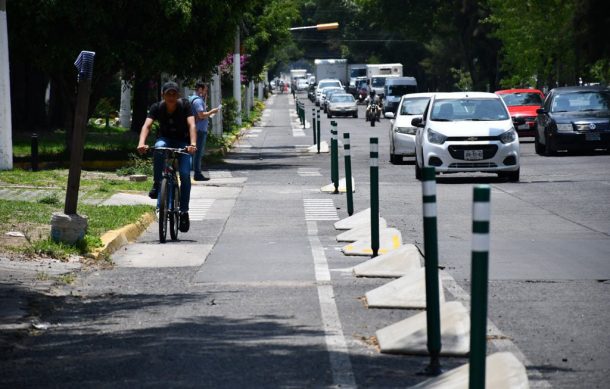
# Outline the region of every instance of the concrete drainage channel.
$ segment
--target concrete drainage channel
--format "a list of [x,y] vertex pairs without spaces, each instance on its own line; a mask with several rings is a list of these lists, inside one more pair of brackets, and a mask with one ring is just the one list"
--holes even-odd
[[[487,336],[502,333],[487,318],[487,301],[490,189],[487,185],[476,186],[473,193],[472,254],[472,277],[470,313],[468,311],[465,293],[446,271],[439,275],[436,221],[436,177],[434,168],[426,168],[422,182],[424,226],[424,244],[427,257],[423,256],[415,245],[403,243],[400,231],[389,226],[378,210],[378,161],[377,138],[371,138],[370,162],[371,208],[353,214],[352,189],[348,192],[344,179],[340,182],[338,171],[338,149],[336,145],[336,123],[332,122],[333,131],[330,150],[332,183],[320,189],[321,193],[338,193],[339,184],[348,196],[349,217],[335,222],[334,227],[338,230],[337,241],[347,243],[341,250],[345,256],[371,256],[369,260],[354,266],[352,270],[355,277],[393,278],[390,282],[366,293],[364,301],[367,308],[408,309],[426,310],[376,331],[377,342],[381,353],[387,353],[430,356],[430,363],[423,373],[432,377],[414,387],[421,388],[529,388],[530,384],[524,365],[529,362],[511,341],[502,336],[496,348],[501,351],[487,356]],[[441,356],[469,356],[469,363],[441,374]],[[535,380],[530,387],[551,387],[535,369],[528,369],[529,375]],[[304,109],[297,102],[297,113],[302,125],[306,124]],[[349,134],[343,134],[349,145],[345,149],[346,168],[350,165]],[[457,301],[445,301],[444,284]],[[322,142],[318,134],[310,152],[317,152],[317,145]],[[312,126],[319,135],[319,124],[314,120]],[[352,182],[351,172],[346,171],[346,178]]]

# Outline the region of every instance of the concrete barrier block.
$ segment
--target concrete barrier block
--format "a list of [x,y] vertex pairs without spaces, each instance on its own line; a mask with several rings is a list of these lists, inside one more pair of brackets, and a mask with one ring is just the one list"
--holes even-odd
[[[426,293],[425,268],[419,268],[404,276],[366,293],[365,297],[368,307],[373,308],[387,308],[410,309],[426,309]],[[442,305],[445,301],[442,284],[439,276],[439,299]]]
[[[329,153],[329,146],[327,142],[325,141],[321,141],[320,144],[320,153]],[[309,147],[308,147],[307,151],[310,153],[316,153],[318,152],[317,145],[313,145]]]
[[[384,254],[399,248],[402,244],[402,236],[400,231],[394,228],[386,228],[384,229],[380,229],[379,234],[379,245],[378,254]],[[373,254],[371,240],[369,237],[349,244],[343,247],[342,251],[345,255],[352,256],[369,256]]]
[[[422,312],[377,331],[376,335],[380,349],[382,353],[427,355],[427,335],[426,312]],[[455,356],[463,356],[468,354],[470,338],[470,320],[469,311],[459,302],[453,301],[440,305],[442,355]]]
[[348,230],[364,225],[370,225],[370,207],[364,210],[356,213],[348,217],[338,221],[334,225],[335,229],[340,230]]
[[355,266],[353,270],[353,274],[358,277],[377,277],[382,278],[387,277],[392,278],[401,277],[409,273],[414,270],[421,268],[421,264],[423,259],[417,247],[411,244],[405,244],[396,249]]
[[[342,177],[339,181],[338,190],[341,193],[345,193],[347,192],[346,179]],[[335,187],[334,189],[334,184],[331,183],[331,184],[323,186],[320,190],[323,192],[328,193],[334,193]],[[355,193],[356,191],[355,181],[353,177],[352,178],[352,193]]]
[[[339,242],[353,242],[370,237],[371,232],[370,229],[370,225],[362,225],[351,229],[339,234],[335,239]],[[387,223],[384,218],[380,218],[379,225],[380,229],[387,228]]]
[[[528,389],[529,385],[526,370],[522,363],[512,354],[508,352],[499,352],[491,355],[486,358],[486,368],[485,387],[496,389]],[[461,366],[444,373],[437,377],[432,378],[412,387],[419,389],[467,389],[469,386],[469,363]]]

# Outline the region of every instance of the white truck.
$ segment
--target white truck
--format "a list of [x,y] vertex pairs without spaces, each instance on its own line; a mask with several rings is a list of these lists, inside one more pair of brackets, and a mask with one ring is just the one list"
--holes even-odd
[[307,70],[305,69],[291,69],[290,72],[290,80],[291,86],[295,91],[297,88],[297,79],[301,78],[305,79],[307,75]]
[[347,82],[347,59],[317,59],[314,61],[315,67],[315,72],[316,80],[319,81],[325,79],[336,79],[340,80],[342,85],[345,86]]
[[389,63],[387,64],[367,64],[367,77],[369,81],[370,88],[375,91],[375,93],[381,97],[383,97],[384,93],[385,79],[388,77],[403,77],[403,65],[399,63]]
[[367,73],[367,64],[349,64],[348,67],[349,82],[348,87],[348,93],[350,93],[356,97],[357,93],[357,89],[356,80],[359,78],[366,77]]

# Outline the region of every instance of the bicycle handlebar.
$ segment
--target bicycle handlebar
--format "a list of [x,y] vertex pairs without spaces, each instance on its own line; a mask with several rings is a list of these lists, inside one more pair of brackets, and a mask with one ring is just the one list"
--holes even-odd
[[162,147],[158,147],[150,146],[149,145],[148,150],[152,150],[167,151],[174,152],[176,153],[190,155],[186,150],[188,148],[178,148]]

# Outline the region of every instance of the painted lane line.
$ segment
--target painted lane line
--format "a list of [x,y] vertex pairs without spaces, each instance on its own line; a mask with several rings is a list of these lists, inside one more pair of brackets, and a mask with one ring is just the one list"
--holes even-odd
[[207,213],[212,206],[215,200],[213,199],[193,199],[189,205],[189,218],[193,221],[203,221]]
[[305,216],[307,221],[324,220],[339,220],[339,217],[337,213],[336,208],[332,199],[304,199]]
[[356,388],[355,380],[349,356],[349,350],[343,332],[336,304],[327,261],[322,244],[318,236],[318,230],[316,221],[307,221],[307,228],[308,236],[313,256],[318,295],[321,312],[322,323],[325,334],[325,340],[330,362],[333,378],[333,386],[344,388]]

